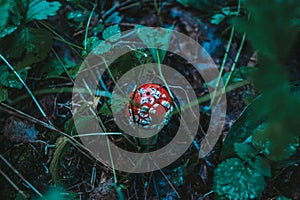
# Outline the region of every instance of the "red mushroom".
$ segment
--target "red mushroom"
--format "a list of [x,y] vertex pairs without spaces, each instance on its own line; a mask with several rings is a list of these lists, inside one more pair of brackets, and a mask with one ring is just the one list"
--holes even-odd
[[140,127],[153,129],[156,128],[160,128],[168,123],[172,115],[173,107],[173,101],[170,95],[166,89],[162,86],[158,84],[151,83],[147,83],[141,85],[133,91],[130,95],[130,101],[127,105],[126,109],[126,113],[129,119],[130,124],[134,123]]

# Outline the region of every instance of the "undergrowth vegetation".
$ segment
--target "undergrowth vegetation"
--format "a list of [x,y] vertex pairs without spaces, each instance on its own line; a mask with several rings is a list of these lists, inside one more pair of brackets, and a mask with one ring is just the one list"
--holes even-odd
[[[298,116],[300,109],[300,61],[299,57],[300,1],[296,0],[176,0],[137,0],[91,1],[78,0],[58,1],[36,0],[0,0],[0,194],[0,199],[218,199],[300,199],[299,140],[300,132]],[[201,116],[200,127],[192,145],[180,159],[163,169],[152,172],[140,174],[120,172],[101,163],[89,153],[80,140],[72,116],[72,87],[82,64],[91,51],[101,55],[110,51],[112,47],[106,41],[118,40],[122,31],[144,27],[162,27],[183,33],[191,37],[201,44],[213,58],[220,71],[219,77],[208,83],[204,83],[201,77],[191,67],[187,61],[169,52],[148,48],[130,52],[118,58],[99,79],[94,102],[87,102],[87,106],[94,105],[100,120],[107,132],[120,132],[119,128],[114,122],[111,108],[112,89],[118,86],[117,80],[129,70],[142,64],[157,63],[171,66],[185,76],[197,94]],[[218,94],[208,94],[208,88],[220,84],[221,79],[225,86],[223,92],[227,94],[227,116],[223,134],[214,148],[205,158],[198,159],[199,147],[208,127],[211,110],[210,103],[218,99]],[[124,149],[139,152],[145,149],[141,141],[133,137],[122,135],[110,135],[109,139]],[[163,135],[153,143],[151,148],[160,148],[167,144],[173,137],[178,121],[176,115],[162,131]],[[161,35],[154,33],[138,36],[146,46],[155,43],[168,46],[169,35]],[[81,118],[81,126],[88,126],[87,122],[91,116],[86,116]]]

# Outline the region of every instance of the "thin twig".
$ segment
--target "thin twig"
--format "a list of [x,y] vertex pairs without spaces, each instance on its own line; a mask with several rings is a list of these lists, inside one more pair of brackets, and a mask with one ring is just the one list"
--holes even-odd
[[[90,159],[94,161],[96,158],[90,155],[92,155],[92,154],[88,148],[87,148],[79,142],[73,137],[62,131],[58,129],[53,126],[46,123],[23,112],[8,105],[2,102],[0,104],[1,105],[5,108],[3,110],[8,112],[12,112],[12,111],[20,115],[20,117],[22,117],[34,123],[39,124],[45,127],[46,128],[56,132],[68,138],[70,143],[76,148],[84,155],[88,157]],[[85,152],[89,152],[91,154],[89,154]]]
[[52,122],[48,119],[46,114],[35,97],[32,92],[27,85],[23,80],[18,73],[10,63],[3,57],[1,53],[0,52],[0,57],[10,69],[11,70],[12,70],[15,75],[19,80],[25,88],[33,100],[36,105],[43,116],[49,123],[50,124],[52,125]]
[[25,192],[19,189],[19,187],[6,175],[0,168],[0,173],[14,188],[18,191],[16,192],[20,193],[26,200],[28,197]]
[[21,175],[19,171],[14,168],[2,155],[1,153],[0,156],[1,160],[3,160],[6,165],[17,175],[25,182],[27,186],[31,188],[37,195],[43,198],[43,195],[29,182]]

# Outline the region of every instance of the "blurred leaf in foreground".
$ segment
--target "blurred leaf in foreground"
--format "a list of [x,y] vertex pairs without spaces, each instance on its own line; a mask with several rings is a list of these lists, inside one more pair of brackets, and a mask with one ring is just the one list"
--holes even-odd
[[7,23],[7,22],[9,15],[10,1],[8,0],[1,0],[0,3],[0,28],[6,25]]
[[28,6],[28,9],[26,17],[26,22],[28,22],[32,20],[40,20],[47,19],[49,15],[50,16],[54,16],[57,12],[59,9],[61,5],[58,1],[49,2],[45,0],[31,0]]
[[8,58],[16,58],[20,57],[24,53],[26,53],[22,61],[18,64],[17,68],[21,68],[40,61],[47,57],[53,43],[53,37],[51,33],[43,29],[31,28],[24,28],[16,35],[11,35],[7,37],[0,41],[0,51],[5,52]]
[[[14,88],[21,89],[23,85],[22,84],[20,80],[16,77],[14,73],[9,71],[7,67],[3,65],[1,65],[0,68],[0,84],[2,84],[2,85],[10,88]],[[20,69],[22,70],[18,70],[17,72],[25,83],[26,80],[27,78],[27,70],[25,69]]]

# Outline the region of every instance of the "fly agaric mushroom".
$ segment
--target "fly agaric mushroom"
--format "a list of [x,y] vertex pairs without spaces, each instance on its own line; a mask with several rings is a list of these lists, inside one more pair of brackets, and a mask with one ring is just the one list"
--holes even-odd
[[134,90],[130,95],[130,101],[127,105],[126,110],[126,114],[129,119],[130,124],[134,123],[140,127],[153,129],[156,128],[160,129],[164,125],[165,125],[169,122],[172,115],[173,107],[173,101],[170,95],[166,89],[162,86],[158,84],[151,83],[147,83],[141,85]]

